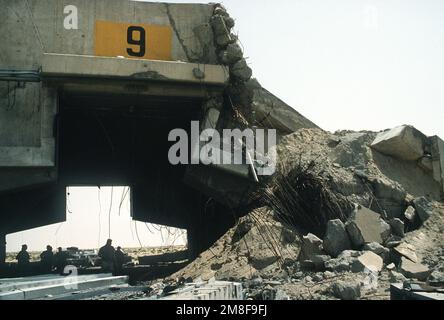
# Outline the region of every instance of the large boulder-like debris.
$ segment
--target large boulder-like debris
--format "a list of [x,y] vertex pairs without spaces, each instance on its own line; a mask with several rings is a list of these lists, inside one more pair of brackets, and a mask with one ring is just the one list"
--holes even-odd
[[357,258],[353,263],[352,267],[352,271],[356,273],[358,272],[362,272],[366,270],[369,270],[376,273],[381,271],[383,267],[383,259],[378,255],[370,251],[366,251],[366,252]]
[[346,229],[353,245],[358,248],[362,247],[366,243],[376,242],[382,244],[390,235],[391,230],[389,225],[383,220],[379,214],[367,208],[360,206],[358,206],[354,211],[346,225]]
[[417,279],[421,281],[426,281],[431,272],[430,269],[426,266],[418,262],[413,262],[405,257],[401,257],[401,262],[399,267],[399,271],[404,275],[409,278],[412,278]]
[[355,282],[338,281],[333,284],[332,283],[331,289],[334,296],[339,299],[344,300],[354,300],[358,299],[361,295],[361,287],[359,283]]
[[419,217],[422,222],[424,222],[429,219],[432,214],[432,206],[430,201],[429,201],[424,197],[419,197],[421,198],[416,198],[413,202]]
[[384,154],[403,160],[415,161],[423,157],[427,137],[415,128],[411,126],[404,125],[378,134],[371,145],[372,148]]
[[323,241],[323,246],[325,251],[332,256],[336,257],[343,251],[351,248],[351,244],[348,235],[346,231],[345,226],[341,220],[338,219],[334,220],[330,220],[327,224],[326,234]]
[[363,245],[363,249],[364,251],[368,251],[372,252],[376,254],[382,258],[384,262],[389,262],[390,258],[390,249],[387,248],[378,243],[374,242]]
[[315,256],[321,255],[325,255],[325,253],[322,248],[323,246],[323,241],[315,235],[310,233],[305,236],[303,236],[301,250],[299,260],[301,261],[310,260]]

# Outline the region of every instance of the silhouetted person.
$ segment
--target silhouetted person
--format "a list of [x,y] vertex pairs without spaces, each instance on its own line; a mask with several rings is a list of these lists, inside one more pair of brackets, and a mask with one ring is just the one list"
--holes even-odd
[[112,244],[112,240],[108,238],[106,245],[100,248],[98,254],[102,261],[102,271],[105,272],[113,272],[114,270],[115,256],[115,251],[114,247],[110,244]]
[[125,262],[126,258],[126,254],[122,251],[120,246],[118,246],[116,251],[115,254],[115,272],[117,275],[121,275],[123,270],[123,265]]
[[63,275],[64,269],[67,264],[67,254],[64,252],[63,251],[61,247],[60,248],[59,246],[58,251],[55,255],[55,264],[57,272],[58,273],[61,275]]
[[20,274],[25,274],[27,273],[29,268],[30,256],[28,252],[27,251],[27,244],[23,245],[21,251],[17,254],[16,258],[18,262],[18,270]]
[[53,249],[49,244],[46,248],[47,250],[41,253],[40,257],[41,261],[41,265],[43,273],[44,272],[51,273],[54,263],[54,258]]

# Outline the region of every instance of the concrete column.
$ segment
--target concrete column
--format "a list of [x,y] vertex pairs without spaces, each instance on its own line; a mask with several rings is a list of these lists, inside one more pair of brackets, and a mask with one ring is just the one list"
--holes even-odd
[[4,234],[0,234],[0,265],[4,264],[6,259],[6,235]]

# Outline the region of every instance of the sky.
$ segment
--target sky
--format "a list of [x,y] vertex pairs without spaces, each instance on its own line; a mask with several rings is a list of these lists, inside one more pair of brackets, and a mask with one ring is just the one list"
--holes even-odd
[[[444,0],[334,0],[226,0],[222,2],[236,22],[234,30],[239,37],[246,57],[254,75],[263,86],[322,128],[329,131],[344,129],[353,130],[382,130],[404,124],[411,124],[426,134],[444,136]],[[109,190],[102,190],[102,200],[101,239],[97,239],[98,217],[97,189],[93,190],[71,190],[70,211],[67,222],[7,236],[7,249],[15,251],[21,243],[28,242],[30,249],[42,249],[48,241],[56,246],[75,245],[82,247],[95,247],[107,239],[107,203],[110,199]],[[112,234],[116,244],[135,247],[139,245],[129,213],[129,209],[121,210],[121,218],[113,207]],[[142,245],[159,245],[163,243],[159,233],[149,233],[146,224],[137,223]],[[82,235],[75,244],[67,241],[76,233]],[[84,220],[92,217],[96,222],[85,224]],[[203,2],[190,0],[183,1],[178,0],[174,2]],[[119,190],[115,195],[122,195]]]
[[[404,124],[411,124],[428,135],[444,135],[444,1],[439,0],[282,0],[224,0],[223,4],[236,22],[234,30],[239,36],[254,75],[263,86],[322,128],[329,131],[345,129],[356,130],[382,130]],[[202,2],[189,0],[176,2]]]

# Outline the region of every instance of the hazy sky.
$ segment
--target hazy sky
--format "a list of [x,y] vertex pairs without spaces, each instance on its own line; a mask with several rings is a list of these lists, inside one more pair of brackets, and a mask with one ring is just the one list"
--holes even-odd
[[[376,1],[342,0],[273,0],[227,0],[222,2],[236,21],[235,31],[239,36],[255,76],[262,85],[321,127],[332,132],[339,129],[370,130],[381,130],[403,124],[412,124],[428,135],[444,135],[444,0],[380,0]],[[17,248],[22,241],[40,247],[48,242],[58,245],[68,244],[67,240],[75,233],[82,235],[77,242],[69,244],[87,247],[98,245],[97,195],[95,190],[91,192],[72,192],[70,201],[72,214],[68,213],[68,221],[62,225],[51,226],[8,236],[8,250]],[[119,244],[137,246],[139,242],[131,236],[129,212],[124,210],[125,218],[116,216],[113,220],[113,236]],[[158,234],[149,234],[144,224],[138,224],[143,244],[157,245],[162,242]],[[101,243],[107,238],[106,201],[106,191],[102,191],[103,197]],[[96,223],[83,223],[91,217]],[[176,2],[203,2],[189,0]],[[117,225],[122,227],[118,233]]]
[[[239,36],[255,76],[262,85],[321,127],[331,132],[340,129],[369,130],[381,130],[403,124],[412,124],[428,135],[444,135],[444,1],[440,0],[333,0],[227,0],[222,2],[236,21],[235,30]],[[179,2],[202,2],[188,0]]]

